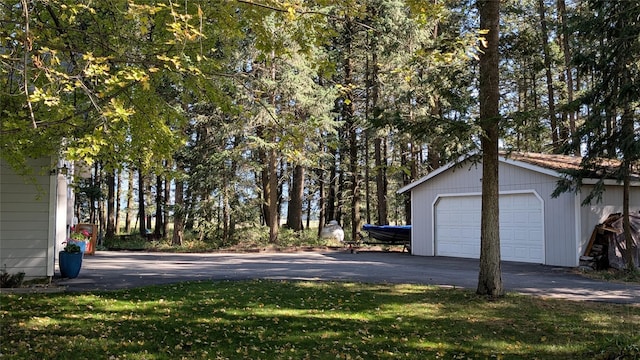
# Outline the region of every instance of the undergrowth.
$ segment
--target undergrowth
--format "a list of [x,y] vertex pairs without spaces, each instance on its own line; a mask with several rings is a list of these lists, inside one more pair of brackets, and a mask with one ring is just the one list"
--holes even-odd
[[298,232],[285,228],[281,228],[278,235],[278,239],[275,243],[269,242],[269,228],[264,226],[247,227],[237,228],[232,238],[224,240],[221,234],[210,234],[208,238],[197,233],[186,231],[181,245],[173,245],[171,239],[148,240],[138,235],[123,235],[105,240],[98,250],[137,250],[171,252],[206,252],[224,250],[245,250],[268,249],[314,247],[341,246],[338,242],[320,239],[315,228],[308,229]]

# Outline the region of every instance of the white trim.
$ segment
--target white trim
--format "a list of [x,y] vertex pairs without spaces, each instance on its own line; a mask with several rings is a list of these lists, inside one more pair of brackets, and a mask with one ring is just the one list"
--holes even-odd
[[[535,195],[538,199],[542,201],[542,197],[539,195],[535,189],[523,189],[519,190],[515,190],[499,191],[499,195],[527,194],[531,193]],[[469,192],[467,193],[444,193],[436,195],[436,200],[441,197],[450,197],[473,196],[481,196],[483,192]]]
[[[457,166],[460,166],[470,158],[473,154],[466,157],[460,158],[456,162],[451,162],[441,167],[421,178],[399,189],[396,193],[401,194],[407,192],[436,176]],[[563,178],[565,175],[557,171],[536,165],[531,164],[523,161],[512,159],[507,156],[499,156],[499,162],[508,164],[525,169],[558,178]],[[611,179],[605,179],[604,184],[608,186],[622,186],[621,182]],[[598,179],[587,178],[582,180],[582,184],[587,185],[592,185],[601,180]],[[632,181],[631,186],[635,187],[640,185],[640,181]]]
[[580,193],[574,193],[574,206],[575,228],[575,256],[576,254],[574,266],[578,266],[580,263],[580,258],[584,250],[580,245],[582,237],[582,216],[581,211],[582,209],[580,197]]
[[[415,194],[416,193],[412,192],[410,193],[411,199],[411,205],[410,203],[411,209],[411,222],[413,226],[416,222],[416,212],[415,205],[418,201],[415,201]],[[414,233],[413,229],[411,232],[411,244],[410,251],[412,255],[414,252],[416,242],[414,236],[415,231]],[[412,230],[414,227],[412,226]]]
[[[609,186],[623,186],[622,181],[618,181],[614,179],[604,179],[603,181],[604,185]],[[582,180],[582,184],[585,185],[593,185],[597,184],[600,180],[600,179],[587,178]],[[629,186],[635,187],[639,187],[640,185],[640,181],[631,181]]]
[[[542,264],[546,264],[546,239],[545,204],[544,200],[535,189],[527,189],[525,190],[518,190],[500,191],[498,196],[507,195],[513,195],[532,194],[539,200],[541,207],[542,243]],[[435,241],[436,231],[436,204],[442,198],[481,196],[483,192],[471,192],[467,193],[451,193],[437,194],[434,199],[431,205],[432,218],[431,219],[431,256],[436,256],[436,245]]]
[[561,177],[562,174],[554,170],[548,169],[543,167],[518,160],[513,159],[506,157],[499,157],[499,161],[505,163],[509,164],[529,170],[540,173],[556,177]]
[[55,243],[57,232],[57,218],[56,214],[58,205],[57,202],[57,192],[58,188],[57,184],[58,176],[56,172],[49,176],[49,203],[47,247],[46,256],[46,276],[53,276],[55,268]]
[[397,194],[401,194],[410,190],[445,171],[449,170],[450,166],[446,165],[444,166],[439,168],[417,180],[409,184],[404,186],[396,191]]
[[541,203],[542,237],[542,256],[543,264],[547,264],[546,257],[546,244],[547,240],[546,231],[546,212],[545,210],[546,206],[545,199],[542,197],[535,191],[534,190],[534,195],[539,199]]
[[546,213],[545,210],[545,206],[546,206],[544,198],[538,194],[538,192],[533,189],[532,188],[531,192],[540,202],[541,207],[542,237],[542,264],[546,264],[546,243],[547,239],[546,234],[546,224],[545,217]]
[[439,201],[441,197],[443,197],[448,194],[440,195],[442,194],[437,194],[434,199],[434,200],[431,205],[431,247],[430,245],[431,250],[430,255],[427,256],[435,256],[436,253],[435,248],[435,244],[436,228],[435,230],[436,213],[435,211],[437,202]]
[[396,191],[397,195],[408,191],[423,183],[432,178],[446,171],[459,165],[462,166],[462,164],[466,162],[470,157],[474,155],[473,152],[467,156],[461,157],[454,161],[442,166],[419,179],[409,184],[404,186]]

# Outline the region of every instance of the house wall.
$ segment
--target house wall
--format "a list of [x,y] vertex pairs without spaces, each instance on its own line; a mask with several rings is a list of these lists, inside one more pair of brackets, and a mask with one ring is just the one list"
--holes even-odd
[[37,186],[32,183],[27,183],[27,179],[16,174],[4,161],[0,160],[0,266],[10,273],[25,272],[26,277],[44,277],[53,275],[52,236],[55,232],[55,217],[50,212],[58,205],[52,204],[51,188],[55,189],[56,176],[51,176],[48,172],[50,162],[49,158],[30,162],[35,171],[34,176]]
[[[507,163],[501,162],[499,167],[500,185],[500,192],[532,191],[538,194],[543,200],[545,243],[545,263],[550,265],[569,266],[577,266],[577,237],[576,232],[577,226],[575,209],[576,200],[574,194],[562,194],[558,199],[552,199],[550,195],[555,188],[557,178],[553,176],[544,174]],[[481,165],[464,164],[463,166],[447,170],[412,189],[412,237],[412,253],[416,255],[431,256],[435,255],[433,226],[434,222],[433,205],[439,196],[446,194],[481,194],[481,186],[482,170]]]
[[[610,214],[623,212],[622,203],[623,205],[623,191],[622,186],[606,186],[602,198],[602,202],[593,201],[592,204],[580,207],[581,222],[580,227],[582,235],[579,244],[579,255],[583,254],[595,226],[605,221]],[[630,197],[630,213],[640,214],[640,186],[631,186]],[[579,195],[581,203],[591,191],[594,187],[590,184],[582,187],[581,191]]]

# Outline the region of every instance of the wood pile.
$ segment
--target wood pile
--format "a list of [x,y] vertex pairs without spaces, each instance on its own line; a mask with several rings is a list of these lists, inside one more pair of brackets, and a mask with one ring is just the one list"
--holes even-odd
[[[626,248],[626,244],[623,227],[623,218],[620,213],[610,214],[604,222],[596,226],[593,231],[584,253],[580,258],[580,269],[594,269],[598,270],[611,268],[622,269],[625,267],[624,253]],[[639,265],[640,253],[640,216],[630,215],[631,229],[633,245],[634,260],[637,267]]]

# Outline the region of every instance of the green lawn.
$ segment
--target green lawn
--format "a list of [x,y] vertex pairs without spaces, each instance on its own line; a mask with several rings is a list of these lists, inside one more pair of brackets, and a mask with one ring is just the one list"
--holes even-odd
[[112,292],[77,294],[4,294],[0,297],[1,359],[377,359],[612,359],[619,355],[624,359],[640,359],[640,307],[606,304],[552,300],[510,294],[503,299],[492,301],[464,290],[412,285],[308,282],[245,281],[241,282],[196,282]]

